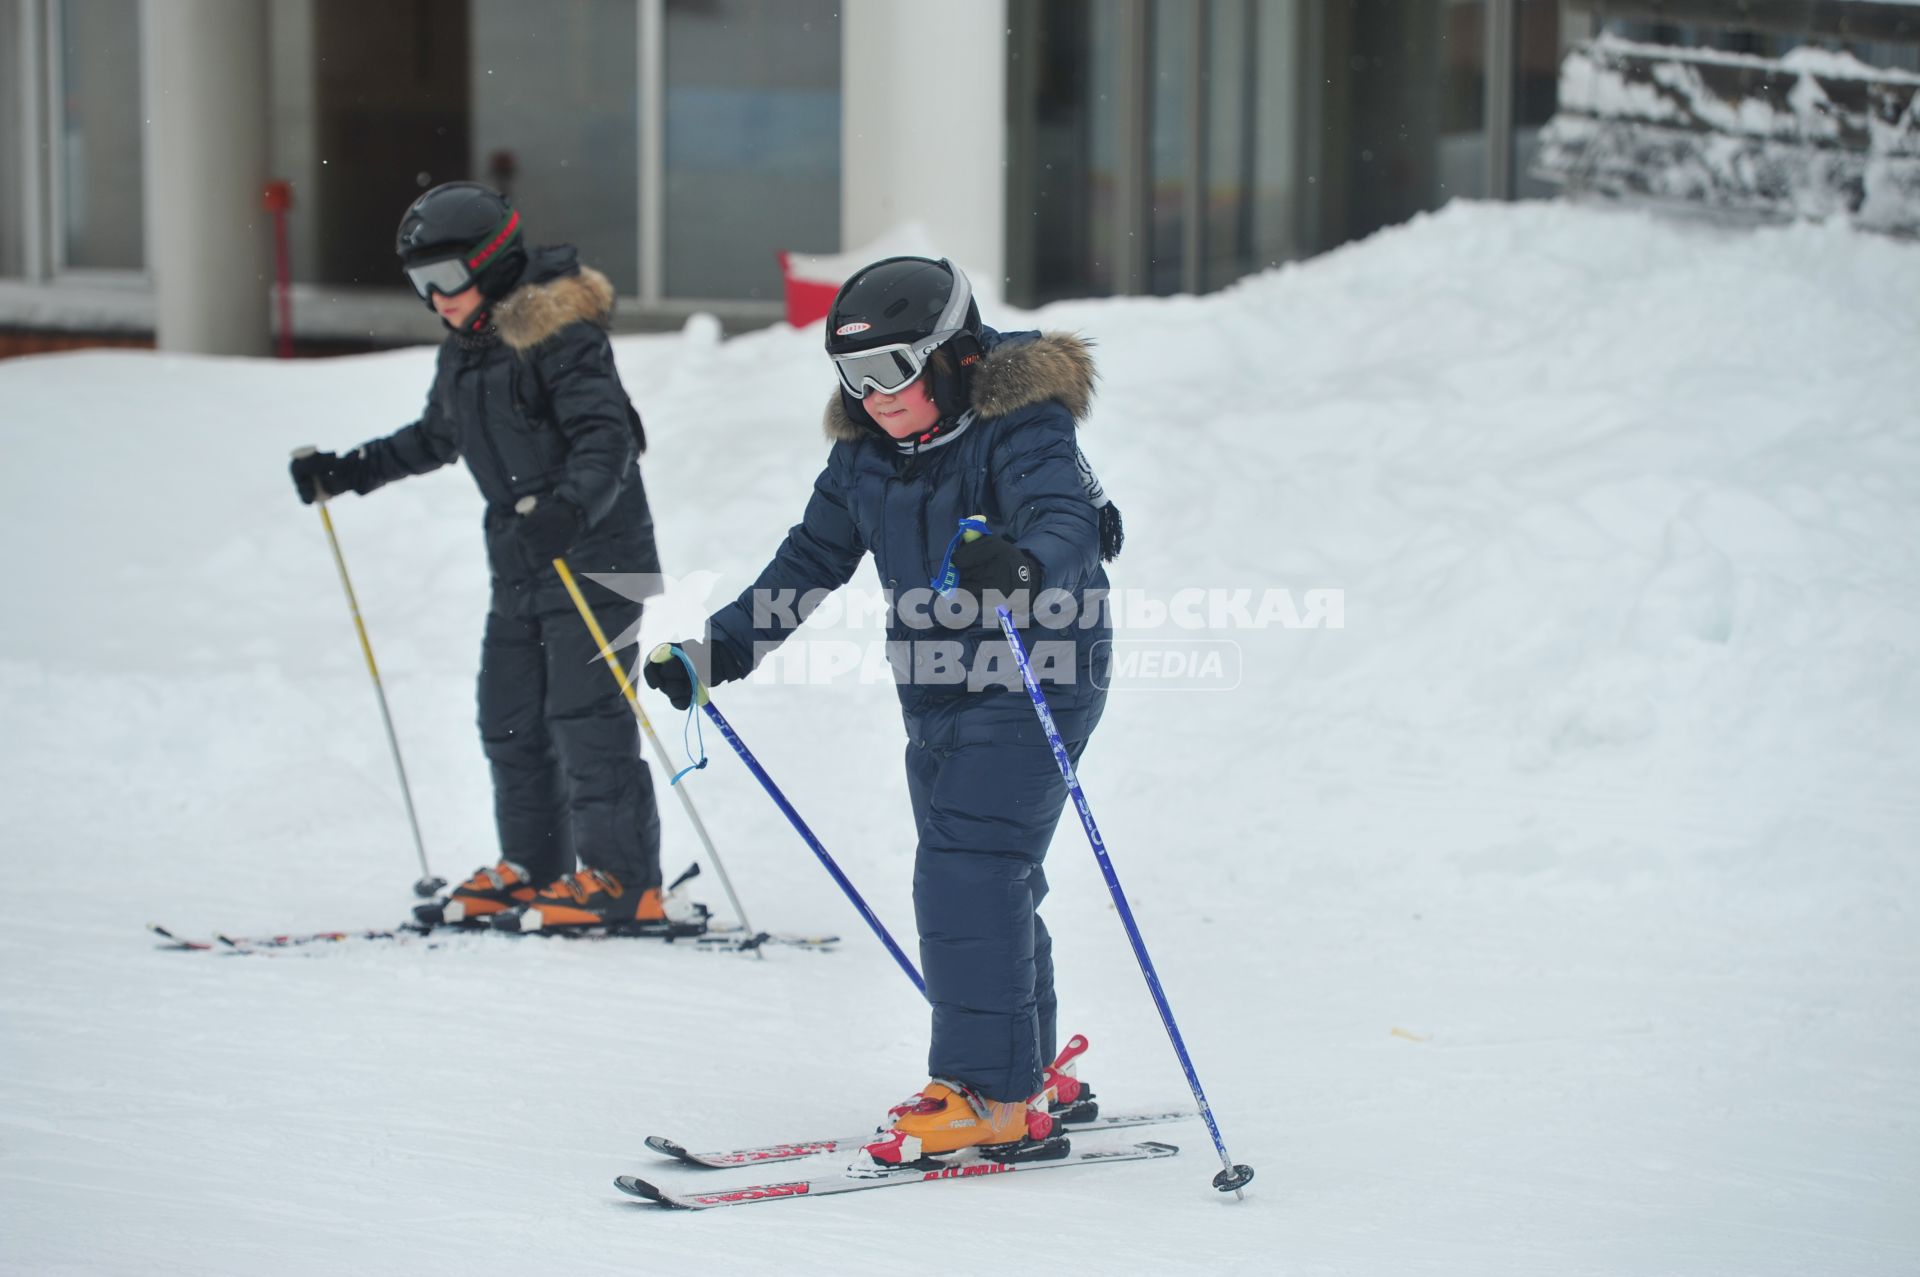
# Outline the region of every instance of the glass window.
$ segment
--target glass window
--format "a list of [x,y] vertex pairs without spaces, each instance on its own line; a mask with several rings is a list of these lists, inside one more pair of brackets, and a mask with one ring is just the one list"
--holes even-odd
[[1485,130],[1485,72],[1486,4],[1479,0],[1447,0],[1442,17],[1440,56],[1440,120],[1436,206],[1452,198],[1479,198],[1487,195],[1487,142]]
[[[1074,283],[1055,296],[1104,296],[1116,291],[1124,273],[1131,270],[1129,248],[1122,240],[1122,225],[1134,223],[1121,204],[1136,197],[1122,181],[1123,148],[1133,145],[1121,102],[1132,97],[1122,89],[1123,57],[1127,42],[1122,27],[1127,17],[1122,7],[1100,0],[1085,4],[1080,26],[1087,32],[1085,72],[1080,81],[1085,96],[1077,103],[1084,129],[1085,150],[1054,157],[1062,177],[1079,168],[1087,218],[1086,237]],[[1070,56],[1064,48],[1053,59],[1057,63]],[[1062,31],[1062,44],[1073,39],[1072,31]]]
[[[1300,29],[1303,16],[1299,0],[1162,0],[1129,7],[1100,0],[1016,0],[1010,5],[1010,79],[1009,269],[1013,298],[1027,306],[1067,297],[1215,289],[1272,263],[1298,256],[1301,216],[1295,197],[1301,125]],[[1144,132],[1129,121],[1136,111],[1148,122]]]
[[[397,4],[390,0],[325,0],[312,6],[314,62],[311,116],[318,162],[311,191],[296,190],[292,223],[314,218],[318,279],[324,283],[393,289],[405,286],[393,253],[395,228],[408,203],[431,184],[484,176],[469,172],[470,9],[465,0]],[[304,259],[296,259],[297,277],[308,277]]]
[[1008,173],[1010,296],[1029,307],[1065,297],[1103,296],[1114,292],[1120,252],[1118,222],[1121,212],[1121,106],[1118,99],[1122,16],[1117,5],[1087,0],[1016,0],[1009,7],[1012,98],[1010,153],[1017,167]]
[[1514,194],[1521,198],[1549,198],[1558,194],[1558,187],[1532,175],[1541,127],[1551,118],[1556,105],[1560,54],[1559,0],[1519,0],[1516,23],[1514,83]]
[[20,28],[19,0],[0,0],[0,276],[21,276],[26,269],[23,219],[25,167],[21,144],[29,79],[23,60],[29,55],[17,39]]
[[60,261],[68,269],[138,271],[144,266],[143,178],[144,158],[141,112],[140,6],[137,0],[62,0],[53,7],[58,36],[60,94],[56,118]]
[[1358,0],[1351,6],[1325,6],[1319,75],[1325,79],[1316,192],[1315,247],[1324,248],[1403,222],[1456,196],[1479,196],[1485,191],[1484,70],[1484,0]]
[[1186,289],[1186,244],[1191,138],[1195,40],[1194,7],[1190,0],[1156,0],[1152,9],[1150,47],[1149,202],[1147,291],[1162,296]]
[[1248,0],[1213,0],[1208,9],[1207,64],[1204,79],[1205,107],[1208,117],[1205,180],[1202,290],[1221,288],[1254,269],[1252,174],[1255,136],[1253,111],[1257,70],[1253,4]]
[[[1252,159],[1252,211],[1255,259],[1252,269],[1263,269],[1302,255],[1305,211],[1299,204],[1302,118],[1307,108],[1306,79],[1301,72],[1301,0],[1259,0],[1251,37],[1256,67]],[[1303,0],[1312,5],[1321,0]]]
[[[668,0],[665,13],[664,295],[681,298],[774,300],[782,296],[777,251],[834,252],[840,247],[840,33],[834,0]],[[916,163],[938,163],[939,130],[955,124],[936,103],[908,102],[901,109],[923,111],[928,120],[923,151],[886,161],[904,174]]]
[[466,175],[506,191],[523,214],[530,244],[568,242],[578,247],[583,261],[606,274],[621,294],[638,292],[639,182],[637,7],[629,0],[548,0],[533,6],[522,0],[471,0],[470,152]]

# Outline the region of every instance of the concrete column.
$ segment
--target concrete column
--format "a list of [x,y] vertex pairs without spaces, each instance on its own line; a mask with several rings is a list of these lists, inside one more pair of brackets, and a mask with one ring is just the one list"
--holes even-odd
[[268,9],[256,0],[142,0],[144,96],[146,119],[146,238],[148,270],[155,290],[156,343],[160,350],[218,354],[264,355],[270,348],[271,227],[260,200],[269,173]]
[[845,0],[841,7],[842,53],[842,247],[850,252],[903,222],[920,221],[932,233],[940,254],[959,262],[980,294],[991,301],[1005,296],[1007,112],[1007,0]]

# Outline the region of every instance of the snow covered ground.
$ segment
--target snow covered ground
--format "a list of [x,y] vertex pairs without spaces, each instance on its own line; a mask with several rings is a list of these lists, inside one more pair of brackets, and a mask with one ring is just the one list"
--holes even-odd
[[[1197,1123],[1162,1131],[1184,1152],[1170,1161],[675,1216],[625,1201],[614,1174],[663,1167],[640,1142],[650,1132],[710,1146],[856,1130],[922,1081],[925,1016],[915,994],[725,746],[689,782],[757,926],[837,932],[841,951],[770,953],[764,960],[648,944],[464,938],[443,946],[225,958],[154,950],[143,923],[187,932],[374,926],[400,919],[416,869],[374,704],[315,514],[295,503],[283,470],[301,443],[342,448],[403,423],[418,408],[432,354],[425,350],[311,364],[97,353],[0,362],[0,824],[9,922],[0,930],[0,1267],[11,1271],[853,1271],[1906,1274],[1920,1270],[1920,248],[1820,226],[1727,234],[1559,206],[1456,206],[1333,254],[1203,298],[1057,305],[1038,317],[1097,340],[1104,375],[1087,451],[1125,509],[1118,587],[1165,599],[1188,587],[1343,591],[1339,627],[1222,630],[1245,662],[1235,691],[1153,692],[1143,679],[1114,697],[1082,771],[1098,815],[1235,1158],[1258,1170],[1244,1203],[1209,1189],[1212,1147]],[[618,343],[622,374],[645,413],[647,479],[674,572],[718,574],[713,598],[739,587],[797,516],[823,452],[817,416],[830,386],[817,332],[765,331],[724,342],[697,320],[682,334]],[[391,697],[435,869],[449,877],[492,859],[489,785],[470,724],[485,583],[471,482],[455,469],[334,510]],[[844,677],[829,685],[726,688],[721,704],[896,933],[910,936],[910,831],[892,689]],[[1080,829],[1062,827],[1050,860],[1065,1023],[1093,1042],[1085,1075],[1123,1108],[1187,1097]],[[649,624],[649,639],[684,634],[703,574]],[[668,863],[696,857],[678,806],[664,796]]]

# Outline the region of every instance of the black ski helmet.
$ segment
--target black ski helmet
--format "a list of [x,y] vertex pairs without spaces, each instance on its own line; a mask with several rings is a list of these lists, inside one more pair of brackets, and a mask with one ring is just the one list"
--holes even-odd
[[[502,194],[480,183],[463,181],[439,184],[418,197],[407,209],[397,228],[395,248],[404,265],[456,253],[465,259],[482,294],[489,302],[499,300],[514,288],[527,262],[517,214]],[[429,309],[433,308],[430,297],[424,299]]]
[[[948,348],[956,371],[952,376],[935,373],[930,387],[943,419],[955,418],[968,407],[966,388],[969,372],[982,356],[980,316],[966,275],[949,260],[906,256],[889,258],[867,265],[848,279],[836,296],[826,320],[825,347],[831,357],[899,345],[906,346],[914,363],[921,364],[935,349]],[[859,400],[841,384],[841,395],[849,414],[855,421],[868,419]]]

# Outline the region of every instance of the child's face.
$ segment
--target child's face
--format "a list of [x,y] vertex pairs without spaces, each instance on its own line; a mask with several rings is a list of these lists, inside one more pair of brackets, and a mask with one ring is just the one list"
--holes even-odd
[[443,320],[454,329],[463,330],[467,322],[479,307],[482,300],[479,287],[474,285],[456,294],[448,295],[436,292],[432,296],[433,307]]
[[939,409],[930,396],[927,377],[923,375],[896,394],[886,394],[870,388],[862,403],[870,417],[890,436],[897,439],[904,439],[931,429],[939,421]]

